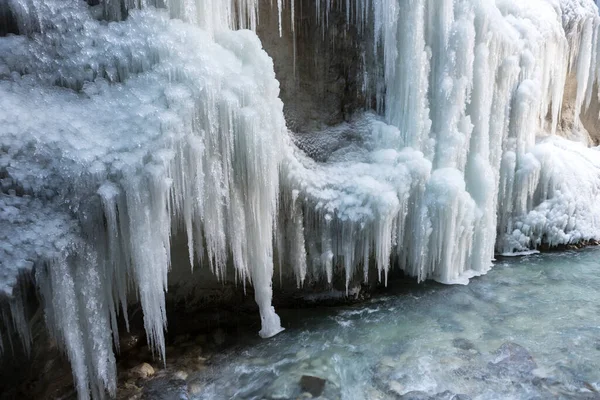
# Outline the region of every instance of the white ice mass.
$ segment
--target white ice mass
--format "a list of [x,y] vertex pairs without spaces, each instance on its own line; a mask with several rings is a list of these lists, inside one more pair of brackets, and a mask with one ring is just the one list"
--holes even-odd
[[[271,303],[274,268],[292,271],[300,287],[307,278],[332,281],[334,274],[344,274],[346,282],[376,266],[382,282],[394,266],[419,280],[434,279],[444,283],[463,283],[488,271],[495,254],[523,252],[545,244],[553,246],[600,238],[600,147],[593,147],[596,132],[587,132],[579,116],[599,102],[597,86],[600,80],[600,16],[593,0],[380,0],[316,1],[314,10],[325,27],[329,10],[344,3],[348,21],[372,32],[370,49],[383,72],[376,96],[380,113],[360,112],[343,126],[299,136],[288,133],[272,61],[255,33],[259,7],[271,7],[280,17],[279,30],[295,28],[281,17],[283,7],[295,8],[292,1],[225,0],[103,1],[93,7],[80,0],[0,0],[0,21],[10,15],[19,34],[0,36],[0,291],[9,298],[10,312],[3,313],[5,332],[0,331],[0,352],[15,330],[27,348],[30,340],[17,283],[21,273],[33,270],[44,307],[48,329],[70,358],[80,399],[114,395],[117,386],[113,343],[118,343],[117,318],[121,311],[127,320],[127,297],[137,296],[143,308],[145,326],[152,348],[164,359],[165,305],[172,233],[186,232],[190,260],[210,269],[220,278],[253,285],[262,323],[261,336],[271,337],[283,329]],[[325,149],[341,130],[353,130],[361,139],[316,161],[300,149]],[[225,277],[228,262],[235,266],[236,277]]]

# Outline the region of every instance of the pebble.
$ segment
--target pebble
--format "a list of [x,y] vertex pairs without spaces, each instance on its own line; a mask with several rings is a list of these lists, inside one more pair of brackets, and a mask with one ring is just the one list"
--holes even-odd
[[139,378],[147,378],[155,374],[155,370],[154,369],[150,364],[146,363],[143,363],[135,367],[130,370],[131,375],[132,375]]

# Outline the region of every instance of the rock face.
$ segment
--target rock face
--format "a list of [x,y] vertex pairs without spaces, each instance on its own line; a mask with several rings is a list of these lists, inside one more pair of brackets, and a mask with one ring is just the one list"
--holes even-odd
[[600,145],[600,103],[598,99],[598,86],[594,85],[590,99],[590,104],[586,107],[580,110],[580,114],[576,116],[577,104],[577,79],[574,74],[570,74],[567,78],[561,113],[561,119],[558,128],[558,134],[569,139],[579,141],[591,146],[596,146]]
[[281,98],[284,104],[284,111],[288,128],[294,132],[301,133],[312,132],[347,121],[356,110],[374,105],[370,95],[374,95],[372,87],[364,86],[365,54],[369,53],[366,48],[370,43],[368,31],[359,32],[360,28],[348,22],[344,3],[333,2],[327,14],[322,8],[321,14],[315,10],[315,0],[299,0],[295,1],[294,16],[290,6],[283,8],[281,18],[283,26],[281,33],[278,28],[279,17],[270,6],[270,0],[261,0],[260,13],[260,23],[257,31],[265,49],[273,59],[276,75],[281,85]]
[[591,146],[600,146],[600,103],[598,95],[598,87],[599,86],[595,85],[589,107],[582,113],[580,117],[583,125],[587,131],[589,136]]

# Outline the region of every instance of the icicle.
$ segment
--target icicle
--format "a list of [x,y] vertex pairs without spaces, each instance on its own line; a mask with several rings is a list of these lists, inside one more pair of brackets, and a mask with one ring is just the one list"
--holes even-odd
[[278,19],[279,23],[278,25],[279,27],[279,36],[281,37],[283,36],[282,19],[283,5],[282,0],[277,0]]

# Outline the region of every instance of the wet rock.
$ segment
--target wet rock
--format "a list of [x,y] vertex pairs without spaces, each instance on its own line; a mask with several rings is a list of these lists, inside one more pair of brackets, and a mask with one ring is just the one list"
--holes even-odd
[[148,382],[145,386],[142,393],[141,400],[189,400],[189,395],[187,385],[185,381],[179,379],[169,378],[156,378]]
[[461,338],[455,338],[452,342],[453,347],[463,350],[467,351],[472,350],[476,350],[475,346],[472,342],[467,339]]
[[552,378],[534,378],[532,382],[536,389],[542,393],[541,399],[552,398],[563,398],[573,400],[596,400],[600,399],[600,394],[593,386],[584,384],[579,387],[570,382],[567,383],[556,380]]
[[154,369],[150,364],[146,363],[143,363],[135,367],[130,370],[130,375],[137,378],[141,378],[145,379],[150,377],[154,375],[155,374],[155,370]]
[[138,347],[141,342],[143,337],[143,333],[129,332],[120,333],[119,340],[119,350],[121,354],[130,352],[131,351]]
[[496,358],[494,362],[491,363],[493,367],[502,369],[508,372],[516,372],[522,374],[528,374],[538,367],[531,354],[523,347],[515,343],[507,342],[502,345],[495,353]]
[[316,397],[320,396],[323,392],[325,388],[326,380],[318,377],[307,375],[303,375],[300,381],[300,385],[303,391],[309,393],[313,396]]
[[204,369],[207,359],[207,358],[203,356],[203,351],[201,347],[196,345],[196,346],[189,348],[179,357],[174,362],[178,369],[190,371],[198,371]]
[[118,388],[118,399],[128,399],[126,400],[138,399],[141,397],[141,393],[142,389],[133,383],[131,382],[127,382]]

